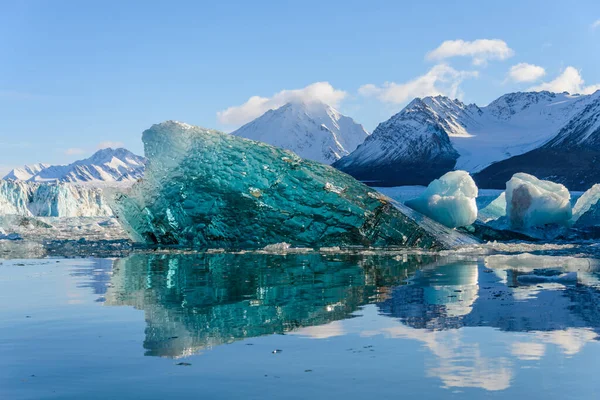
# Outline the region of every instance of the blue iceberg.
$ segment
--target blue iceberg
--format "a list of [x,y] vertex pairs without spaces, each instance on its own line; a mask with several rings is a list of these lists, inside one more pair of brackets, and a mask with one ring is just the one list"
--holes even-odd
[[226,248],[230,249],[257,248],[283,242],[299,247],[357,246],[372,247],[394,246],[439,249],[473,243],[475,239],[451,230],[401,205],[334,168],[315,162],[302,159],[292,152],[247,139],[174,121],[169,121],[153,126],[142,134],[148,162],[145,178],[125,192],[114,194],[111,202],[114,213],[134,241],[148,244],[171,245],[198,248]]

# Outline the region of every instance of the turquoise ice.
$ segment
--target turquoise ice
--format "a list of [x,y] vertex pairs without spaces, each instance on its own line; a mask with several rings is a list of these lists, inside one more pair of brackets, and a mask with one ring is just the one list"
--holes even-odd
[[453,231],[395,202],[349,176],[326,165],[302,159],[290,151],[223,133],[172,121],[168,121],[151,127],[142,134],[146,156],[149,162],[144,178],[125,193],[118,193],[112,200],[112,208],[122,224],[134,240],[147,244],[176,245],[198,248],[258,248],[277,243],[286,242],[298,247],[347,246],[396,246],[435,249],[446,248],[463,243],[472,243],[473,239]]

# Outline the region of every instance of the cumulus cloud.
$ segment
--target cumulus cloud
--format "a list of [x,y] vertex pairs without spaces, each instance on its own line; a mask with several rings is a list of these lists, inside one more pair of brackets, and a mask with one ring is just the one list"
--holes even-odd
[[460,85],[464,79],[478,76],[477,71],[458,71],[445,64],[439,64],[430,69],[427,73],[414,79],[404,83],[387,82],[380,86],[369,84],[364,85],[359,88],[359,93],[364,96],[368,96],[377,97],[380,101],[388,103],[402,103],[417,97],[421,97],[437,95],[445,95],[451,97],[458,97],[460,94]]
[[100,143],[99,143],[97,147],[98,149],[113,148],[119,148],[124,147],[124,143],[115,141],[104,141]]
[[560,75],[550,82],[545,82],[531,88],[528,90],[535,91],[541,91],[545,90],[553,92],[568,92],[572,94],[591,94],[600,89],[600,84],[590,85],[586,86],[579,70],[571,66],[567,66]]
[[438,61],[458,56],[471,57],[474,65],[485,65],[490,60],[504,60],[513,56],[514,52],[503,40],[497,39],[479,39],[474,41],[454,40],[444,41],[439,47],[426,54],[426,59]]
[[66,155],[79,155],[85,153],[85,150],[80,148],[69,148],[64,151],[65,156]]
[[531,64],[525,63],[520,63],[515,65],[510,68],[508,76],[510,80],[517,82],[532,82],[537,80],[544,76],[547,73],[543,67]]
[[223,124],[234,125],[241,125],[250,121],[263,114],[270,109],[275,109],[280,107],[287,103],[296,101],[309,102],[319,101],[336,107],[348,94],[344,91],[335,89],[329,82],[316,82],[301,89],[289,90],[283,90],[270,97],[265,97],[255,96],[251,97],[242,105],[230,107],[217,113],[218,120]]
[[591,28],[593,30],[598,29],[596,28],[600,28],[600,19],[596,20],[596,21],[592,23]]

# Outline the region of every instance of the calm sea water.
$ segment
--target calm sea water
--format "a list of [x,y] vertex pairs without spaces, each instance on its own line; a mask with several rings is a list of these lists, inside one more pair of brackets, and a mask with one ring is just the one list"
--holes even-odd
[[3,261],[0,267],[0,399],[324,399],[405,398],[432,399],[449,398],[472,399],[594,399],[600,392],[600,279],[596,260],[565,257],[503,256],[452,258],[430,255],[327,255],[310,253],[285,255],[246,254],[162,255],[137,254],[123,259],[52,259]]

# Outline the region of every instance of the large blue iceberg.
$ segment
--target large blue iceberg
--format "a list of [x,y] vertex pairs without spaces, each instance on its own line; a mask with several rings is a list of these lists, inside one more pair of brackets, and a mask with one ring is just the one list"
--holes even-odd
[[301,158],[291,152],[262,143],[219,132],[172,121],[168,121],[151,127],[142,134],[149,163],[144,178],[125,193],[117,193],[112,200],[113,211],[133,239],[146,244],[175,245],[198,248],[261,248],[268,245],[285,242],[297,247],[356,246],[374,247],[393,246],[441,249],[465,243],[473,243],[474,239],[451,230],[399,204],[334,168]]

